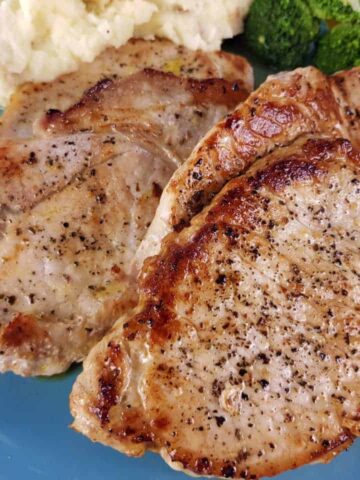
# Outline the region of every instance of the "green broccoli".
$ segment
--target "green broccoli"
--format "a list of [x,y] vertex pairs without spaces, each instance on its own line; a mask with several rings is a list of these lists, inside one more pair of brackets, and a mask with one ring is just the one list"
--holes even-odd
[[247,44],[258,56],[269,64],[282,69],[290,69],[303,64],[310,49],[312,42],[318,36],[320,21],[315,18],[306,2],[302,0],[254,0],[251,6],[245,29],[245,36]]
[[354,10],[352,6],[350,1],[346,0],[308,0],[309,5],[313,13],[317,18],[325,20],[346,21],[355,20],[360,18],[360,12]]
[[359,21],[354,23],[344,23],[336,26],[321,39],[315,57],[315,65],[327,74],[330,74],[340,70],[347,69],[360,64],[360,25]]

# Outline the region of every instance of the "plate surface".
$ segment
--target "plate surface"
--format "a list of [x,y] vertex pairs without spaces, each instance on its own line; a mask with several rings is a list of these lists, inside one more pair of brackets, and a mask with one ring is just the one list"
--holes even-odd
[[[132,459],[101,445],[92,443],[84,437],[68,428],[71,418],[68,407],[68,397],[73,383],[81,368],[77,367],[66,374],[47,379],[43,378],[24,379],[11,374],[0,375],[0,480],[137,480],[187,480],[192,477],[173,471],[157,455],[149,454],[139,459]],[[346,452],[341,454],[330,464],[309,466],[278,476],[277,480],[360,480],[360,441],[358,441]],[[271,72],[254,59],[249,58],[255,67],[257,85]],[[239,49],[237,41],[226,42],[225,49],[244,53],[243,47]]]

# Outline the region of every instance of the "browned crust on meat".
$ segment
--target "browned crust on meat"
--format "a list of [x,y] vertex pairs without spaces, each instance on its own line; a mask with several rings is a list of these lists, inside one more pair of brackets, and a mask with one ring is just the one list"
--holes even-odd
[[[146,260],[144,268],[145,273],[141,282],[141,290],[147,297],[152,299],[141,312],[124,325],[124,336],[130,341],[149,330],[151,331],[151,340],[155,343],[168,340],[177,332],[179,325],[175,319],[171,309],[174,299],[171,286],[175,286],[192,268],[192,262],[204,256],[204,247],[213,237],[224,236],[230,243],[234,237],[239,235],[239,231],[254,229],[258,221],[257,212],[259,207],[264,208],[264,199],[256,196],[256,191],[265,187],[280,193],[285,187],[298,182],[303,183],[315,180],[320,181],[322,176],[326,174],[328,169],[327,163],[339,151],[346,154],[354,163],[360,164],[360,153],[353,149],[350,142],[344,139],[338,139],[334,141],[329,139],[311,139],[304,143],[302,152],[255,170],[254,175],[250,170],[249,175],[240,178],[234,187],[225,189],[219,200],[212,205],[206,216],[206,224],[197,231],[192,240],[184,245],[176,241],[176,237],[170,234],[164,241],[166,254]],[[234,223],[238,226],[236,232],[230,228]]]
[[0,167],[1,171],[1,175],[5,178],[11,179],[11,178],[19,176],[22,171],[22,163],[26,163],[24,159],[20,159],[16,162],[14,159],[9,156],[10,149],[6,147],[0,147],[0,155],[1,163]]
[[107,356],[105,357],[104,364],[99,380],[99,405],[93,410],[101,422],[102,426],[109,422],[109,411],[112,406],[116,404],[118,393],[123,388],[121,373],[124,377],[124,372],[122,372],[123,356],[120,346],[110,342],[107,351]]
[[[283,156],[280,160],[272,161],[271,156],[262,160],[245,175],[230,182],[206,210],[192,221],[191,227],[196,232],[190,237],[185,229],[179,234],[169,234],[163,242],[161,254],[146,261],[143,275],[140,281],[142,298],[138,312],[122,325],[122,337],[129,346],[136,341],[147,341],[151,347],[167,348],[186,326],[182,325],[173,310],[177,288],[190,272],[204,278],[205,272],[199,271],[201,262],[206,263],[206,247],[209,242],[218,239],[220,245],[234,246],[243,232],[262,227],[262,222],[257,213],[258,209],[266,212],[266,197],[258,195],[261,190],[272,191],[279,194],[291,185],[313,183],[320,185],[324,177],[331,171],[336,172],[341,163],[336,160],[337,156],[344,158],[359,172],[360,162],[360,152],[354,149],[346,139],[310,138],[304,140],[298,153]],[[280,466],[273,463],[260,463],[250,469],[246,465],[246,456],[235,458],[217,458],[215,451],[212,459],[199,455],[183,446],[172,445],[168,435],[172,426],[172,418],[158,411],[158,416],[149,420],[139,408],[122,409],[121,417],[117,409],[116,425],[106,422],[95,428],[94,438],[104,441],[104,433],[110,438],[106,442],[132,455],[132,445],[143,444],[144,449],[158,450],[170,464],[199,475],[210,475],[251,480],[264,476],[273,476],[283,471],[316,461],[327,461],[352,444],[356,433],[345,426],[340,433],[329,437],[323,435],[317,444],[295,457],[285,459]],[[102,408],[104,402],[100,378],[95,406],[102,412],[98,418],[109,418],[109,404]],[[159,364],[159,375],[164,371],[171,379],[172,373],[166,364]],[[110,394],[111,404],[119,409],[118,401]],[[155,385],[150,394],[160,398]],[[215,283],[222,284],[227,281],[219,276]],[[109,388],[111,392],[117,387],[117,380]],[[80,411],[72,410],[77,416]]]
[[[119,95],[121,98],[122,91],[127,92],[127,88],[123,88],[128,84],[131,88],[140,89],[144,81],[150,83],[155,88],[162,88],[168,91],[175,87],[184,91],[190,94],[194,105],[210,104],[215,105],[223,105],[229,108],[233,108],[246,98],[250,92],[243,85],[241,80],[232,82],[223,79],[213,78],[198,80],[193,78],[179,77],[171,73],[168,73],[147,68],[125,80],[126,84],[124,86],[124,80],[116,81],[109,79],[104,79],[100,81],[94,86],[87,90],[79,102],[64,112],[57,110],[48,110],[40,122],[40,127],[48,132],[55,131],[57,134],[62,131],[71,132],[77,128],[79,117],[87,111],[93,116],[98,116],[102,109],[102,103],[107,90],[119,91]],[[108,112],[108,115],[111,119],[111,112]]]
[[[90,102],[95,103],[99,102],[101,94],[108,88],[113,86],[114,84],[113,80],[107,78],[101,80],[84,92],[83,97],[73,106],[69,109],[71,112],[79,110],[86,105],[86,102]],[[47,125],[54,124],[57,122],[62,122],[66,121],[64,113],[57,109],[49,109],[45,114],[42,124],[44,128],[47,128]]]
[[[95,208],[88,206],[89,215],[81,214],[82,221],[93,233],[90,247],[86,236],[67,231],[69,220],[58,222],[65,227],[62,233],[47,236],[47,231],[44,227],[44,245],[38,248],[32,236],[39,234],[37,227],[30,227],[28,238],[26,226],[12,229],[2,226],[14,249],[6,260],[11,264],[28,251],[36,252],[34,256],[40,262],[54,254],[62,262],[62,257],[83,254],[82,245],[79,250],[76,241],[82,242],[86,251],[102,252],[105,257],[113,255],[113,250],[101,246],[110,235],[111,212],[102,215],[111,201],[121,202],[121,198],[108,198],[105,192],[107,185],[97,188],[103,174],[114,162],[104,163],[114,155],[119,163],[123,154],[151,156],[154,160],[154,180],[143,193],[141,189],[141,169],[134,172],[136,194],[129,189],[129,197],[134,198],[136,232],[131,231],[130,240],[134,239],[133,245],[122,242],[117,253],[134,248],[151,219],[165,184],[176,164],[182,162],[208,126],[228,111],[228,105],[235,106],[246,94],[241,82],[234,82],[213,78],[197,80],[149,69],[133,74],[142,65],[164,63],[180,50],[175,46],[165,42],[170,51],[156,51],[156,46],[163,42],[150,42],[153,58],[133,56],[132,60],[127,56],[129,75],[123,78],[124,70],[104,78],[88,90],[77,104],[64,113],[56,109],[48,110],[45,121],[57,128],[56,134],[63,128],[66,134],[52,139],[39,130],[41,137],[22,139],[5,139],[0,147],[0,168],[3,178],[2,193],[3,217],[9,215],[9,221],[3,222],[10,226],[10,215],[26,216],[33,207],[40,207],[33,215],[44,215],[40,203],[45,200],[51,202],[55,194],[63,195],[63,188],[85,189],[85,183],[90,185],[84,197],[85,202],[95,201]],[[67,295],[60,287],[58,293],[66,299],[66,308],[52,308],[52,296],[46,295],[40,300],[36,294],[27,295],[26,276],[29,270],[21,274],[21,267],[14,273],[23,287],[19,287],[17,307],[31,313],[36,312],[32,330],[48,332],[42,343],[30,338],[30,324],[9,323],[5,332],[4,351],[0,360],[0,371],[12,370],[24,375],[56,373],[67,368],[74,361],[81,361],[94,343],[105,333],[119,314],[134,305],[135,289],[131,292],[120,291],[121,285],[130,285],[130,279],[115,266],[113,271],[118,281],[112,294],[112,280],[103,281],[110,284],[109,291],[104,287],[102,293],[96,291],[92,283],[81,285],[82,275],[62,275],[61,282],[74,285],[74,290]],[[221,73],[226,64],[217,59],[215,54],[198,54],[185,50],[181,52],[184,69],[183,74],[189,74],[193,65],[193,76],[206,77],[206,71]],[[33,95],[40,106],[47,102],[46,93],[51,91],[59,105],[68,100],[65,79],[59,79],[55,84],[29,85],[21,89],[25,96]],[[77,314],[82,308],[71,295],[76,288],[86,297],[90,292],[86,313]],[[6,325],[18,311],[13,308],[4,308],[2,324]],[[83,130],[91,129],[99,116],[103,122],[96,134],[85,134]],[[98,412],[105,423],[107,404],[111,401],[104,398]],[[242,67],[246,70],[247,84],[251,83],[251,66],[243,59]],[[115,176],[129,186],[129,178],[123,178],[120,169],[111,168]],[[100,267],[90,271],[95,280],[101,275],[107,276]],[[87,263],[75,261],[74,265],[87,274]],[[60,210],[49,208],[49,219],[61,215]],[[4,291],[12,268],[4,269]],[[125,123],[121,132],[115,131],[116,120]],[[23,331],[23,343],[14,344],[14,332],[18,332],[18,343]],[[225,56],[229,70],[236,69],[231,63],[231,57]],[[80,82],[92,85],[80,72]],[[61,245],[56,252],[51,249],[58,240]],[[76,74],[69,82],[76,89]],[[125,232],[130,223],[124,221],[122,228]],[[31,356],[27,350],[27,343],[31,346]],[[105,59],[106,67],[111,69],[109,61]],[[28,119],[25,111],[23,118],[25,124]],[[150,45],[140,41],[142,47]],[[75,135],[68,136],[69,129]],[[147,222],[141,222],[144,214]],[[112,116],[108,124],[106,118]]]
[[[154,181],[142,193],[141,168],[134,170],[134,193],[130,187],[128,197],[136,200],[134,219],[135,228],[130,234],[131,245],[124,242],[119,243],[118,253],[135,248],[151,218],[165,184],[176,164],[182,162],[205,130],[246,96],[252,85],[252,68],[245,59],[226,54],[194,52],[165,41],[132,40],[125,47],[104,52],[94,63],[82,65],[77,73],[65,75],[49,83],[23,85],[14,96],[0,129],[20,139],[5,138],[0,146],[1,172],[3,177],[1,222],[4,232],[4,242],[14,248],[4,260],[3,289],[8,292],[6,282],[14,276],[19,287],[16,304],[7,308],[6,292],[1,296],[4,304],[1,331],[4,350],[0,359],[0,371],[12,370],[23,375],[52,374],[66,369],[74,361],[81,361],[91,347],[110,327],[117,315],[134,305],[135,289],[127,293],[122,285],[130,285],[128,275],[122,274],[118,265],[101,270],[95,251],[107,258],[113,255],[113,249],[103,247],[112,232],[110,228],[112,211],[106,211],[111,201],[121,202],[121,198],[104,192],[111,182],[104,181],[105,186],[97,187],[110,166],[115,184],[124,180],[124,185],[132,185],[129,179],[121,176],[122,153],[154,159]],[[54,259],[60,263],[65,261],[67,271],[79,266],[77,274],[48,273],[57,279],[51,287],[46,280],[41,296],[28,290],[27,275],[40,276],[37,269],[22,268],[22,257],[39,263]],[[53,197],[72,187],[76,199],[80,190],[86,205],[76,201],[87,212],[81,215],[81,226],[70,233],[68,229],[76,210],[59,209]],[[48,108],[46,121],[66,130],[66,136],[51,138],[39,129],[33,137],[32,121]],[[98,412],[105,423],[107,405],[111,403],[111,392],[106,391],[107,373],[103,372],[103,399]],[[83,133],[99,115],[103,115],[103,129],[93,135]],[[147,65],[177,71],[177,60],[180,67],[179,76],[150,69],[140,70]],[[129,128],[116,133],[116,107],[119,115]],[[73,255],[87,257],[86,250],[95,262],[67,260]],[[126,231],[131,222],[124,221],[115,226],[119,232]],[[82,129],[80,116],[85,113],[90,125]],[[93,286],[102,274],[106,278],[104,287]],[[108,360],[116,372],[116,361],[114,353]],[[49,200],[50,208],[42,210],[41,202]],[[16,316],[21,309],[34,315]],[[29,217],[37,226],[24,226]],[[64,302],[47,293],[56,291]],[[106,274],[110,269],[114,275],[116,282]],[[106,113],[114,114],[106,125]],[[38,227],[37,223],[45,217],[44,226]],[[95,278],[88,281],[84,279],[88,273]],[[22,221],[19,227],[10,228],[12,224]],[[66,211],[67,218],[60,221],[61,214]],[[114,162],[104,163],[111,157],[116,157]],[[127,269],[120,257],[121,268]],[[67,135],[69,130],[75,131],[73,136]],[[244,81],[234,81],[239,75]],[[109,100],[107,92],[114,94]],[[76,105],[66,111],[75,101]]]
[[146,77],[154,81],[174,82],[179,81],[183,88],[191,93],[194,97],[194,103],[212,103],[230,106],[236,105],[247,98],[250,92],[245,86],[243,81],[241,79],[230,81],[220,78],[208,78],[201,80],[194,78],[178,77],[172,73],[155,70],[156,69],[147,68],[143,70]]
[[176,45],[165,39],[157,39],[151,40],[131,39],[124,45],[119,48],[109,48],[103,52],[91,63],[81,63],[78,71],[60,76],[52,82],[32,83],[26,83],[20,86],[12,96],[10,102],[0,123],[0,134],[7,137],[15,135],[23,137],[28,136],[32,128],[32,122],[38,119],[42,112],[50,108],[63,110],[76,103],[84,91],[104,77],[114,79],[123,77],[147,67],[157,68],[166,70],[169,61],[180,60],[181,67],[179,74],[184,76],[199,78],[221,77],[231,82],[239,78],[243,78],[248,90],[253,88],[253,77],[251,67],[245,58],[225,52],[213,52],[191,51],[182,46]]
[[[250,470],[245,467],[239,466],[237,462],[230,460],[211,460],[206,457],[194,458],[192,452],[182,451],[179,450],[169,454],[171,461],[175,463],[179,463],[188,473],[192,473],[198,475],[207,475],[226,478],[237,478],[247,480],[256,480],[264,476],[269,477],[275,476],[284,471],[294,469],[310,462],[316,462],[327,463],[340,453],[350,447],[354,440],[354,436],[345,429],[339,436],[330,440],[323,439],[321,448],[309,458],[306,455],[300,456],[293,462],[283,466],[281,472],[273,465],[269,465],[262,469]],[[239,463],[244,465],[243,459],[239,458]]]
[[[216,235],[219,229],[218,222],[241,225],[242,229],[254,227],[254,214],[259,205],[264,200],[256,197],[256,190],[266,187],[280,193],[284,188],[296,182],[306,182],[314,179],[319,180],[328,170],[327,164],[337,151],[345,155],[356,164],[360,164],[360,153],[354,149],[349,141],[345,139],[332,140],[325,138],[323,139],[310,139],[304,143],[302,152],[297,154],[255,169],[239,179],[233,188],[226,187],[224,192],[207,213],[207,224],[197,232],[192,241],[185,246],[179,245],[174,241],[166,255],[152,258],[146,261],[143,271],[146,272],[141,286],[145,293],[156,298],[160,297],[159,288],[165,285],[174,285],[177,279],[183,277],[185,268],[191,268],[190,263],[197,255],[202,255],[203,247],[209,240],[212,235]],[[177,238],[170,234],[164,241],[164,246]],[[168,289],[161,293],[168,301],[169,297]],[[230,232],[226,235],[231,238]]]
[[[172,227],[178,231],[188,224],[189,220],[203,208],[227,181],[245,171],[256,159],[261,158],[279,145],[287,145],[301,135],[320,133],[349,138],[355,145],[359,145],[357,132],[360,127],[360,118],[357,113],[360,108],[359,94],[349,98],[349,84],[355,92],[360,86],[360,68],[356,68],[341,75],[327,77],[315,68],[311,67],[269,78],[258,90],[253,92],[243,104],[212,130],[201,145],[195,150],[184,168],[180,169],[172,178],[167,188],[168,192],[177,198],[176,204],[172,207],[172,214],[169,220]],[[345,78],[348,86],[339,91],[333,87],[343,83]]]
[[344,429],[344,430],[337,438],[328,440],[329,439],[323,439],[321,444],[321,448],[317,451],[312,454],[312,458],[315,460],[319,460],[325,463],[332,460],[336,455],[340,453],[351,445],[355,439],[355,437],[348,429]]
[[1,343],[6,348],[15,348],[24,346],[33,351],[35,347],[38,348],[48,337],[47,333],[39,327],[37,320],[32,316],[19,313],[3,330],[1,337]]

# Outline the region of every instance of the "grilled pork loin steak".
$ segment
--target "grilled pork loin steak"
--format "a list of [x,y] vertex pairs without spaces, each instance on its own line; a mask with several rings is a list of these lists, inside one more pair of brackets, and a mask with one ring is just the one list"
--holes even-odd
[[206,131],[247,96],[248,92],[241,87],[241,83],[218,79],[198,80],[152,70],[145,70],[123,79],[102,81],[84,95],[80,102],[65,112],[51,111],[36,126],[37,137],[29,139],[0,139],[1,228],[0,251],[0,371],[11,370],[22,375],[49,375],[63,371],[74,361],[81,361],[91,348],[108,330],[119,315],[136,304],[137,294],[135,280],[130,267],[134,255],[153,217],[162,191],[173,172],[184,160]]
[[360,67],[328,77],[315,68],[309,67],[272,76],[254,92],[249,97],[239,108],[210,131],[188,160],[174,175],[164,191],[155,217],[137,254],[137,267],[140,268],[145,257],[158,253],[162,237],[173,230],[180,230],[194,214],[200,211],[228,180],[238,175],[256,160],[280,145],[287,145],[302,134],[321,133],[348,138],[355,146],[360,147]]
[[251,65],[242,57],[233,55],[223,52],[211,52],[193,51],[164,39],[151,41],[139,39],[133,39],[123,46],[118,48],[110,48],[101,53],[92,63],[83,63],[77,71],[61,76],[53,82],[36,84],[28,83],[18,88],[12,97],[0,122],[0,136],[7,137],[13,136],[26,138],[32,135],[33,123],[42,116],[43,112],[49,109],[55,109],[66,110],[79,101],[85,90],[90,88],[100,81],[105,79],[116,80],[133,74],[145,68],[150,68],[183,76],[200,79],[213,78],[222,78],[232,81],[237,80],[245,90],[250,91],[253,87],[253,75]]
[[272,475],[315,461],[327,461],[348,446],[360,432],[360,299],[360,153],[348,140],[322,136],[301,136],[289,146],[277,149],[254,164],[245,174],[230,181],[201,213],[193,218],[189,226],[170,234],[163,240],[159,255],[146,260],[140,280],[140,299],[135,311],[123,317],[89,354],[71,395],[71,409],[75,419],[72,427],[91,438],[131,455],[141,455],[147,450],[157,451],[172,467],[194,474],[249,479]]

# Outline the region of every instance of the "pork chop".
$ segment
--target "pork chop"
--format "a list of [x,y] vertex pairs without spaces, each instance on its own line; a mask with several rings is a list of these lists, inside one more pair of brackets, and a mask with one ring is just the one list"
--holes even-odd
[[[39,136],[31,139],[4,139],[0,141],[0,191],[2,236],[0,240],[0,371],[11,370],[22,375],[49,375],[63,371],[74,361],[81,361],[90,349],[105,333],[120,314],[135,304],[137,296],[134,278],[131,274],[130,264],[156,209],[161,192],[173,172],[208,129],[244,98],[245,93],[237,83],[219,79],[203,80],[181,78],[168,73],[145,70],[123,79],[103,81],[86,94],[77,105],[66,112],[51,111],[37,128]],[[51,133],[40,129],[40,125],[48,126],[51,118]]]
[[253,86],[253,77],[252,70],[248,62],[242,57],[222,52],[207,53],[199,51],[192,51],[167,40],[160,40],[148,41],[140,39],[133,39],[120,48],[110,48],[101,53],[92,63],[83,63],[77,71],[72,73],[61,76],[53,82],[36,84],[28,83],[18,88],[13,95],[0,124],[0,136],[5,137],[13,136],[26,138],[32,136],[32,125],[46,110],[53,109],[66,110],[78,101],[86,90],[105,78],[113,80],[129,76],[145,68],[151,68],[180,75],[199,79],[214,78],[223,78],[230,81],[239,81],[245,89],[250,91]]
[[328,461],[351,444],[360,433],[360,254],[360,153],[348,140],[319,136],[301,136],[290,145],[277,149],[257,162],[243,175],[231,180],[201,213],[193,218],[189,226],[170,234],[163,240],[159,255],[146,260],[140,280],[140,299],[135,311],[118,321],[107,336],[91,351],[84,364],[84,371],[77,379],[71,397],[71,410],[74,417],[73,427],[92,439],[136,457],[148,450],[157,451],[174,468],[193,474],[248,479],[274,475],[313,461]]
[[34,130],[37,135],[61,135],[87,131],[103,133],[105,131],[127,131],[129,135],[140,137],[151,137],[153,142],[171,150],[173,156],[176,156],[175,162],[180,165],[190,154],[195,145],[216,122],[216,119],[221,118],[239,103],[247,98],[250,92],[242,87],[241,82],[210,78],[201,81],[184,77],[179,78],[169,73],[160,72],[152,69],[146,69],[141,72],[120,80],[103,80],[87,91],[82,100],[64,112],[51,109],[35,124]]
[[314,67],[308,67],[272,76],[254,92],[231,114],[211,130],[182,167],[177,170],[164,191],[155,217],[137,253],[136,267],[139,271],[143,260],[159,251],[161,240],[165,235],[173,230],[180,230],[194,214],[200,211],[228,180],[238,175],[256,160],[280,145],[287,145],[302,134],[313,133],[321,133],[348,138],[355,146],[360,147],[360,67],[327,77]]

